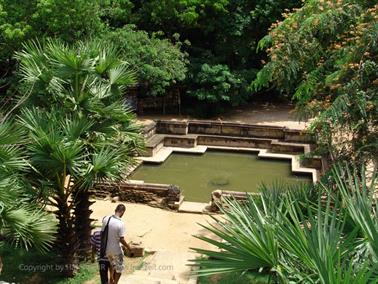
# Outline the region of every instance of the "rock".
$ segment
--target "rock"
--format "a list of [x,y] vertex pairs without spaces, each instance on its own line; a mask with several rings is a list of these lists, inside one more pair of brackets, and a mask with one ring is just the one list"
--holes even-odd
[[142,247],[136,246],[132,246],[131,249],[130,255],[132,255],[132,257],[143,257],[144,255],[144,248]]
[[112,197],[111,200],[112,203],[119,202],[120,201],[120,197],[118,196],[114,196],[116,197]]

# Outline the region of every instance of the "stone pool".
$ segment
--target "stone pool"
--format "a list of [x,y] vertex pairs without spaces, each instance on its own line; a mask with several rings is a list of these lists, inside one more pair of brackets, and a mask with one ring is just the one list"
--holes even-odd
[[201,155],[196,154],[172,153],[168,159],[161,164],[154,164],[144,163],[128,177],[132,180],[142,180],[149,183],[156,183],[173,184],[179,186],[186,200],[198,202],[208,202],[211,197],[211,192],[217,189],[235,191],[258,192],[258,188],[261,183],[270,184],[274,182],[283,182],[291,184],[301,182],[308,183],[312,182],[311,175],[303,175],[291,174],[291,160],[271,160],[261,159],[254,153],[246,153],[227,151],[208,151]]

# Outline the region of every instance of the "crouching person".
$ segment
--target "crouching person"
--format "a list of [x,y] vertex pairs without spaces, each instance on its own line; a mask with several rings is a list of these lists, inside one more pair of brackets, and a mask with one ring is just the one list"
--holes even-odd
[[92,248],[92,261],[94,261],[94,256],[96,255],[97,260],[99,264],[99,268],[101,281],[101,284],[110,284],[108,274],[110,266],[109,260],[104,256],[102,257],[100,256],[101,242],[101,231],[95,231],[91,236],[90,241]]

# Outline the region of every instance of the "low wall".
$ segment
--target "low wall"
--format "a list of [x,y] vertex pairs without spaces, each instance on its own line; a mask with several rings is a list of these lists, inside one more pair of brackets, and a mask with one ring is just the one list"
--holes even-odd
[[308,157],[301,159],[301,164],[303,167],[314,168],[318,170],[323,171],[323,159],[320,157],[311,157],[307,158]]
[[265,138],[278,139],[284,139],[284,128],[282,127],[269,126],[253,125],[233,123],[226,122],[210,121],[189,121],[188,132],[195,134],[202,134],[219,135],[226,136],[249,137]]
[[158,133],[165,134],[169,134],[184,135],[188,134],[188,123],[185,121],[181,121],[161,120],[157,120],[156,125],[156,132]]
[[305,152],[304,147],[304,145],[294,145],[281,143],[277,142],[279,143],[272,142],[271,149],[269,150],[273,153],[277,153],[294,154],[303,153]]
[[309,143],[314,143],[314,138],[305,131],[292,129],[289,129],[285,127],[262,125],[254,125],[228,122],[210,121],[194,121],[196,120],[185,121],[158,120],[156,124],[156,133],[167,134],[174,134],[178,135],[193,134],[216,135],[226,136],[249,137],[264,138],[277,139],[288,142]]
[[307,132],[293,129],[289,129],[285,128],[284,133],[284,141],[291,142],[310,143],[315,143],[315,137],[314,137]]
[[164,146],[173,147],[177,147],[192,148],[196,146],[197,145],[197,141],[196,137],[187,137],[173,136],[168,136],[164,138]]
[[156,122],[152,122],[148,124],[143,126],[142,133],[145,139],[147,139],[153,136],[156,132]]
[[270,149],[271,147],[271,140],[269,139],[258,139],[238,137],[215,136],[205,136],[199,135],[197,139],[197,144],[200,145],[218,146],[231,147],[238,147],[255,148],[259,148]]
[[181,191],[177,186],[164,184],[141,183],[123,182],[121,183],[99,183],[92,189],[92,193],[95,197],[102,198],[109,196],[114,197],[118,197],[120,201],[134,202],[139,203],[146,203],[153,206],[165,208],[174,208],[174,203],[180,201]]

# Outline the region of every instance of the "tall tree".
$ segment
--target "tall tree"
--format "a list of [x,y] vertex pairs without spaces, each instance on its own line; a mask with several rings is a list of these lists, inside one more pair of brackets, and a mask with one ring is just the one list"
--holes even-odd
[[29,107],[20,114],[20,122],[29,132],[28,148],[30,152],[32,165],[36,172],[34,182],[43,186],[46,199],[55,209],[59,221],[58,248],[67,269],[65,273],[70,276],[74,274],[78,250],[85,256],[89,247],[88,241],[91,227],[90,220],[90,206],[88,189],[92,187],[95,182],[103,180],[118,180],[133,161],[132,157],[144,142],[134,121],[134,116],[123,102],[124,89],[134,81],[134,76],[125,63],[119,59],[117,51],[111,46],[91,43],[79,43],[69,46],[58,41],[49,41],[43,45],[32,43],[25,45],[25,49],[16,55],[20,63],[19,73],[22,90],[29,90],[24,98],[24,107]]
[[15,92],[12,83],[16,84],[14,73],[16,63],[14,59],[14,54],[22,48],[22,44],[28,40],[35,39],[41,40],[49,37],[58,38],[70,43],[96,34],[104,27],[100,18],[100,9],[97,1],[75,0],[32,0],[24,1],[0,0],[0,40],[2,44],[0,51],[0,92],[2,103],[11,107]]
[[272,85],[284,94],[292,96],[297,103],[299,112],[316,118],[312,127],[314,131],[320,132],[319,141],[334,158],[358,159],[368,157],[377,160],[378,138],[378,70],[378,26],[377,21],[378,7],[374,1],[356,1],[352,0],[332,1],[319,1],[307,1],[302,8],[286,14],[286,19],[273,25],[271,31],[260,43],[261,48],[268,48],[269,61],[257,75],[257,79],[253,82],[252,87],[257,89]]

